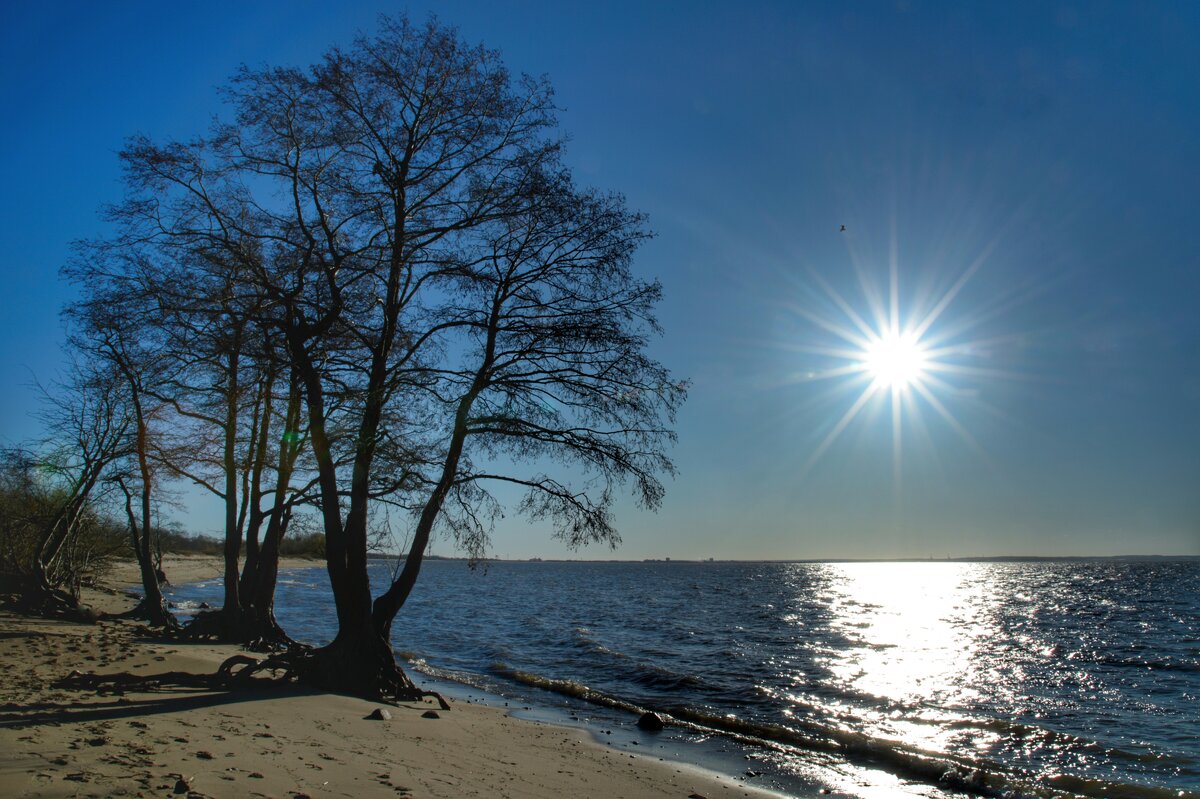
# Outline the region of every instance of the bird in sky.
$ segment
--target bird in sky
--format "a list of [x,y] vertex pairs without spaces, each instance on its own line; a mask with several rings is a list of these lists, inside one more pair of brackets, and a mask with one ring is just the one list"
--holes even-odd
[[844,224],[840,226],[840,231],[838,232],[846,232],[846,227]]

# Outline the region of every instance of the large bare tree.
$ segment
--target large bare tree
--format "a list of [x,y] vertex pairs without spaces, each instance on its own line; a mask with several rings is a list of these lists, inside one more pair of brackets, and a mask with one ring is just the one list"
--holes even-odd
[[[488,491],[495,484],[516,485],[526,492],[521,507],[534,518],[550,519],[570,544],[618,541],[609,510],[621,483],[631,483],[639,502],[653,509],[661,500],[671,422],[686,388],[646,354],[659,285],[633,277],[630,258],[649,232],[620,197],[577,189],[564,163],[548,81],[509,74],[496,51],[464,43],[452,27],[384,18],[377,33],[330,52],[313,69],[243,68],[226,90],[234,115],[201,141],[158,145],[139,137],[125,152],[133,190],[122,211],[132,231],[127,246],[175,249],[174,265],[229,278],[227,290],[202,296],[235,305],[248,323],[281,346],[290,385],[287,415],[303,412],[339,632],[329,645],[248,668],[285,668],[318,685],[375,696],[413,698],[422,694],[396,665],[389,642],[392,624],[416,583],[428,543],[440,526],[472,554],[484,552],[497,503]],[[382,502],[412,512],[413,536],[404,564],[376,597],[368,569],[369,530]],[[226,326],[233,318],[214,304],[212,318]]]

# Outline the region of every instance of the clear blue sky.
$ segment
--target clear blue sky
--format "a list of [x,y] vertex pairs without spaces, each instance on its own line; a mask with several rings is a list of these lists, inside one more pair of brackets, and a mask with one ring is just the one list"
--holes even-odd
[[[649,216],[659,236],[642,250],[637,268],[664,281],[662,360],[695,383],[679,424],[678,476],[657,516],[621,508],[622,557],[819,557],[1153,553],[1200,554],[1200,203],[1200,5],[1192,3],[684,3],[445,2],[408,4],[417,19],[433,9],[468,38],[501,49],[512,70],[549,74],[556,88],[579,182],[622,192]],[[129,133],[181,138],[200,133],[220,107],[216,89],[240,62],[308,64],[401,3],[6,3],[0,15],[0,176],[0,265],[4,279],[0,302],[0,440],[15,442],[36,434],[29,374],[48,379],[61,359],[58,311],[68,295],[57,276],[72,240],[103,232],[96,208],[120,195],[115,153]],[[836,438],[829,436],[863,388],[846,380],[811,380],[836,362],[817,350],[838,342],[811,317],[847,323],[821,281],[861,314],[869,311],[862,283],[886,287],[894,263],[901,314],[913,321],[977,261],[981,263],[927,332],[960,348],[945,359],[958,369],[932,390],[946,416],[918,394],[902,414],[899,465],[886,391],[872,398]],[[510,516],[498,530],[493,551],[514,557],[564,554],[545,532]],[[220,527],[216,504],[195,501],[184,523],[200,532]]]

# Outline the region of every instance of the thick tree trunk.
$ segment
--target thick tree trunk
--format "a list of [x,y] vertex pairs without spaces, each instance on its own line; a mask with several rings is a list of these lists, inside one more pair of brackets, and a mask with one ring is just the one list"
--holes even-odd
[[344,630],[327,646],[313,651],[307,679],[319,688],[369,698],[384,698],[399,701],[417,701],[425,695],[407,676],[397,663],[389,642],[369,624]]
[[332,455],[331,446],[325,427],[325,398],[320,375],[307,350],[302,332],[294,328],[287,330],[288,349],[304,391],[308,410],[309,434],[318,473],[318,484],[323,525],[326,538],[326,564],[340,627],[351,623],[356,615],[346,580],[346,543],[342,523],[336,469]]
[[439,481],[423,509],[401,572],[386,592],[375,600],[372,610],[372,622],[376,631],[387,640],[390,640],[392,622],[412,591],[418,578],[433,526],[454,480],[466,435],[466,419],[470,406],[470,399],[464,399],[457,414],[456,426]]
[[285,533],[288,519],[281,502],[277,502],[271,516],[249,590],[250,602],[249,637],[251,642],[265,645],[290,644],[292,640],[279,625],[274,613],[274,600],[277,583],[280,541]]

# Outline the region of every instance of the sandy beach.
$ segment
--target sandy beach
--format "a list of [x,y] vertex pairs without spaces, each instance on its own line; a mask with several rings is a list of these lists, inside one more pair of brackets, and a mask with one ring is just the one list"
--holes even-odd
[[[460,702],[428,719],[434,703],[388,707],[390,720],[366,719],[381,705],[350,697],[282,689],[238,693],[197,687],[172,677],[106,692],[87,687],[90,675],[129,674],[145,679],[174,672],[210,675],[236,647],[186,643],[149,636],[138,622],[105,620],[94,624],[31,617],[0,610],[0,668],[7,675],[0,688],[0,797],[188,796],[193,797],[606,797],[760,797],[776,795],[682,764],[625,753],[595,742],[585,730],[510,718],[500,709]],[[86,590],[84,602],[110,613],[130,607],[133,599],[115,589],[135,582],[133,565],[112,571],[105,590]],[[220,562],[208,557],[169,557],[164,564],[169,580],[182,583],[219,576]],[[282,568],[313,565],[312,561],[286,561]]]

